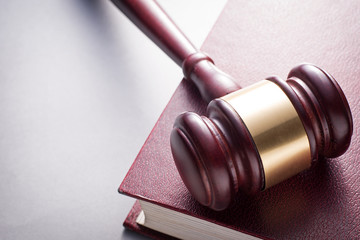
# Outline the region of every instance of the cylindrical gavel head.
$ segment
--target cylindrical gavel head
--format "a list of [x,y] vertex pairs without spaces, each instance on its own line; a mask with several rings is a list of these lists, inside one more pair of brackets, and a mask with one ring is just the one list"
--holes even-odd
[[341,89],[335,80],[328,74],[319,68],[312,65],[304,64],[292,69],[286,81],[276,77],[272,77],[214,100],[209,103],[207,110],[207,117],[188,112],[184,113],[177,118],[171,136],[171,149],[178,170],[186,186],[193,196],[202,204],[216,210],[222,210],[229,206],[238,190],[250,194],[264,190],[310,167],[313,162],[320,156],[329,157],[338,157],[346,151],[350,143],[352,132],[352,118],[348,103]]

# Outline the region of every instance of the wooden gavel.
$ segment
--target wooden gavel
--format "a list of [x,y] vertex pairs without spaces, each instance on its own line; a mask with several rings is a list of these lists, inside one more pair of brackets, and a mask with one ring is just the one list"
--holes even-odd
[[222,210],[229,206],[238,191],[251,194],[264,190],[308,168],[321,156],[333,158],[342,155],[349,146],[353,129],[352,117],[349,106],[343,92],[334,78],[323,70],[313,65],[303,64],[293,68],[285,81],[277,77],[271,77],[242,89],[231,77],[218,69],[211,58],[198,50],[193,45],[172,21],[156,2],[148,0],[112,0],[117,7],[169,56],[182,68],[185,78],[195,84],[203,99],[208,102],[207,116],[200,116],[196,113],[186,112],[180,115],[176,120],[170,137],[171,149],[176,166],[184,183],[193,196],[202,204],[216,210]]

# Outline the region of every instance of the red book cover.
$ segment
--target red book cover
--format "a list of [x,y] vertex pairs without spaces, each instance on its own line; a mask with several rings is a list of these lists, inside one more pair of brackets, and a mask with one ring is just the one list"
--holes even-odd
[[[307,62],[312,63],[326,70],[333,75],[343,90],[349,102],[354,122],[354,131],[350,148],[343,156],[333,159],[321,159],[309,169],[265,191],[253,196],[238,195],[233,205],[225,211],[217,212],[202,206],[195,201],[186,188],[177,171],[171,154],[169,138],[175,118],[184,111],[191,111],[205,115],[206,106],[193,85],[183,80],[179,86],[157,122],[120,187],[118,191],[129,196],[154,203],[173,210],[213,222],[254,236],[278,239],[360,239],[360,142],[359,135],[360,103],[359,99],[360,87],[360,1],[333,1],[329,0],[311,1],[246,1],[230,0],[201,49],[212,57],[219,68],[233,76],[244,87],[275,74],[285,79],[291,68],[300,63]],[[158,239],[165,239],[164,235],[155,233],[151,230],[137,226],[134,220],[140,210],[137,202],[125,222],[125,226]]]

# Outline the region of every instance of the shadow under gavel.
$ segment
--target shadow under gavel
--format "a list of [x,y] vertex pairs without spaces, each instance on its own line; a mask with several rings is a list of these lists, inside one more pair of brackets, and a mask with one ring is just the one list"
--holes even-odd
[[307,169],[321,156],[333,158],[342,155],[349,147],[353,129],[352,118],[349,105],[343,92],[334,78],[323,70],[311,64],[304,64],[294,67],[290,72],[286,81],[276,77],[271,77],[241,89],[234,79],[217,68],[211,58],[197,49],[192,44],[155,1],[149,0],[111,0],[117,7],[176,63],[183,69],[184,77],[195,85],[204,100],[208,102],[207,117],[190,112],[182,113],[176,120],[170,138],[171,149],[176,166],[185,185],[198,202],[215,210],[222,210],[228,207],[239,190],[247,194],[253,194],[264,190]]

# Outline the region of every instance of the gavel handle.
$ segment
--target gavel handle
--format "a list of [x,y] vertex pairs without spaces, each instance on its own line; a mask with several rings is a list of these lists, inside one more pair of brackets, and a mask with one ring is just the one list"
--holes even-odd
[[197,52],[196,48],[173,22],[163,10],[155,1],[149,0],[111,0],[135,25],[167,54],[175,63],[181,67],[183,62],[187,56]]
[[195,84],[204,100],[209,102],[213,99],[227,94],[240,88],[233,80],[232,78],[215,67],[212,59],[197,49],[174,23],[157,3],[152,0],[112,0],[113,3],[146,35],[156,44],[178,65],[183,69],[185,78],[191,81]]

